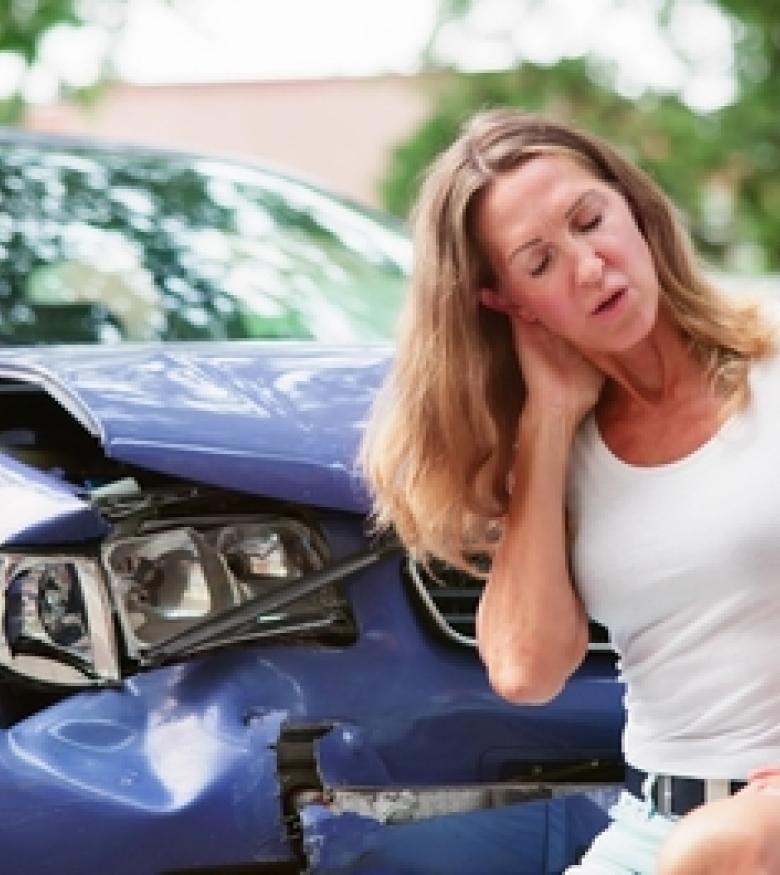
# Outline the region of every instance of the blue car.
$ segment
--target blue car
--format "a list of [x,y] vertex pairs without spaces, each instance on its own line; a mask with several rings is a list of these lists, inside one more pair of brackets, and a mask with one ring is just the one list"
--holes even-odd
[[589,844],[621,782],[622,695],[611,650],[596,627],[587,659],[555,701],[540,707],[512,707],[490,690],[472,640],[479,583],[443,565],[425,569],[406,556],[392,537],[372,538],[367,525],[368,498],[353,464],[363,422],[392,355],[391,336],[408,275],[409,243],[402,226],[275,170],[204,157],[5,132],[0,138],[0,750],[0,870],[11,875],[143,875],[147,873],[337,873],[477,875],[561,872]]

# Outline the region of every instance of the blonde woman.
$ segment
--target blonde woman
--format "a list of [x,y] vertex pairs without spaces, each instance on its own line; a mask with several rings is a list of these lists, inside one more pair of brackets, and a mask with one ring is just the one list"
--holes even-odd
[[780,615],[780,368],[771,313],[722,295],[702,276],[667,198],[644,174],[605,143],[570,127],[510,110],[495,110],[477,116],[429,171],[415,214],[416,263],[393,371],[378,401],[362,447],[362,465],[374,490],[378,525],[393,526],[411,552],[469,568],[480,554],[493,558],[476,619],[479,651],[494,690],[514,703],[542,703],[555,696],[586,654],[589,615],[608,626],[620,658],[628,711],[623,747],[628,769],[627,787],[607,829],[572,873],[780,873],[780,780],[771,767],[780,761],[780,674],[775,663]]

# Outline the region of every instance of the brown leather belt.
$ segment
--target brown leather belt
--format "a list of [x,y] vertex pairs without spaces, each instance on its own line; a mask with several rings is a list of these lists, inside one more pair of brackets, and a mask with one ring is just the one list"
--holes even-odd
[[[742,789],[747,782],[740,780],[718,779],[703,779],[669,775],[656,775],[651,789],[653,809],[659,813],[668,816],[683,816],[700,805],[730,796]],[[627,765],[625,776],[625,786],[630,793],[642,801],[647,801],[643,792],[643,787],[647,777],[646,773]]]

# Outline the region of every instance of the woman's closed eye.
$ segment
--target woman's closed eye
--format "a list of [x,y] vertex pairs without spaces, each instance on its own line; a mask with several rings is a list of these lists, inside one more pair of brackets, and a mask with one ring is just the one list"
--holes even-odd
[[551,254],[549,248],[541,253],[533,262],[529,270],[531,276],[537,277],[544,273],[550,264],[551,260]]
[[[538,277],[545,273],[550,266],[552,261],[552,254],[551,247],[548,246],[534,254],[528,269],[531,276]],[[587,233],[599,227],[603,220],[605,214],[601,211],[589,212],[578,218],[573,224],[574,230],[578,233]]]
[[585,217],[584,221],[580,220],[576,225],[576,229],[581,232],[587,232],[595,229],[601,224],[603,217],[603,213],[598,212]]

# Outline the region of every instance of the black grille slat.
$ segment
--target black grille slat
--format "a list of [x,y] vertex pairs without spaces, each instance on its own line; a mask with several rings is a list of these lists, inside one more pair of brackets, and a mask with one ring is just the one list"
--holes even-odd
[[[448,637],[466,645],[473,645],[475,636],[475,614],[483,587],[465,573],[451,568],[434,567],[435,577],[422,566],[409,560],[409,573],[413,586],[424,607],[437,627]],[[590,622],[590,651],[611,651],[607,630],[598,623]]]
[[438,604],[456,603],[460,601],[464,601],[470,604],[476,604],[480,598],[481,590],[476,588],[451,589],[440,586],[436,584],[432,584],[429,589],[431,596],[435,599]]
[[448,613],[444,615],[449,624],[458,627],[471,627],[473,630],[474,624],[474,614],[454,614]]

